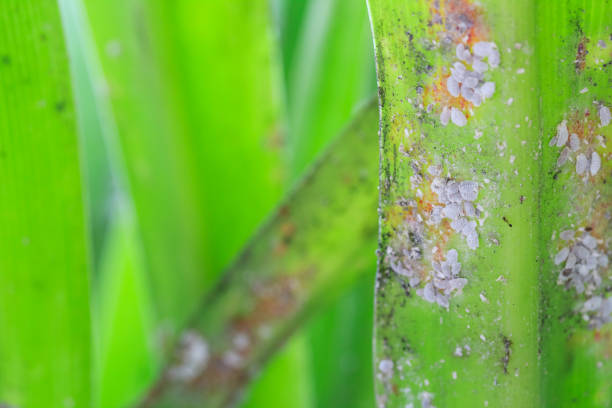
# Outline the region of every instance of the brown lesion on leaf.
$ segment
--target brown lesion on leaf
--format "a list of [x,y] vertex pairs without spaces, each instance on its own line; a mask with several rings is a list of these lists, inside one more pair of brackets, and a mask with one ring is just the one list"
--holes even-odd
[[[249,299],[254,299],[252,304],[236,312],[235,316],[223,320],[229,321],[227,326],[214,329],[224,333],[219,337],[208,339],[204,336],[200,337],[203,342],[211,341],[207,345],[210,354],[194,376],[187,378],[176,378],[173,374],[173,369],[189,362],[182,361],[190,353],[184,353],[181,347],[177,347],[174,361],[165,371],[156,385],[138,407],[150,407],[167,388],[177,387],[191,394],[201,394],[214,393],[219,394],[219,390],[226,390],[228,398],[232,398],[233,392],[242,388],[250,379],[253,373],[251,363],[252,359],[261,359],[261,350],[258,346],[259,342],[272,336],[278,335],[279,324],[288,316],[295,313],[300,305],[300,292],[304,283],[312,279],[314,271],[310,268],[305,268],[294,275],[277,276],[256,281],[250,287]],[[198,329],[191,329],[187,332],[200,333]]]
[[587,44],[589,40],[585,35],[580,32],[580,36],[576,52],[576,57],[574,62],[576,74],[581,72],[584,71],[586,63],[586,56],[588,55]]
[[501,337],[504,348],[504,355],[503,355],[501,360],[503,367],[504,374],[508,375],[508,368],[511,356],[513,342],[506,336],[502,334]]
[[296,233],[296,227],[294,223],[290,221],[286,221],[280,225],[279,233],[278,235],[279,239],[274,249],[274,253],[279,256],[283,255],[287,250],[291,244]]
[[266,136],[264,142],[265,146],[268,150],[275,151],[280,151],[285,147],[287,138],[286,131],[283,126],[279,123],[274,123],[266,133]]

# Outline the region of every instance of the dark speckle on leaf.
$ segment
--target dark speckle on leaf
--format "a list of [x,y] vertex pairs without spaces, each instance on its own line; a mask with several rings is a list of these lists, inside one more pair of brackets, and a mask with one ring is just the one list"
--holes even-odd
[[63,101],[59,101],[55,104],[55,108],[57,112],[62,112],[65,110],[66,106],[66,101],[65,101],[61,100]]
[[11,63],[12,61],[10,56],[5,54],[1,56],[0,57],[0,61],[5,65],[11,65]]
[[505,223],[510,227],[512,228],[512,225],[508,220],[506,216],[503,216],[502,218]]

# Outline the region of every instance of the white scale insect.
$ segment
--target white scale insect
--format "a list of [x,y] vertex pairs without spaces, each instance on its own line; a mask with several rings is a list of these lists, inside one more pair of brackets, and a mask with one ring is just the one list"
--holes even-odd
[[[581,147],[581,141],[577,134],[573,133],[570,134],[567,125],[567,121],[563,120],[557,127],[555,136],[549,141],[549,146],[562,147],[557,163],[557,167],[561,167],[570,157],[571,153],[575,153],[579,151]],[[594,177],[599,171],[601,167],[601,157],[597,151],[590,149],[586,151],[578,153],[575,158],[575,171],[580,176],[584,175]],[[610,110],[605,106],[601,105],[599,108],[600,127],[607,126],[610,122]]]
[[[479,42],[474,44],[471,53],[468,47],[461,43],[456,46],[456,57],[461,61],[456,61],[450,69],[451,73],[446,82],[446,86],[449,93],[454,97],[461,97],[470,102],[475,106],[479,106],[487,99],[492,97],[495,91],[495,83],[488,81],[484,81],[484,72],[488,71],[489,67],[494,68],[499,67],[500,55],[495,43],[489,42]],[[466,126],[467,122],[465,114],[460,110],[454,107],[449,108],[444,106],[440,118],[441,123],[445,126],[449,123],[449,121],[460,127]]]

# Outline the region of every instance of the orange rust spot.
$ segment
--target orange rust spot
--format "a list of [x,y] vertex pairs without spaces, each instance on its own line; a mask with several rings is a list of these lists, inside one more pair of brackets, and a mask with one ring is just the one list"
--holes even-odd
[[461,96],[455,97],[450,94],[445,83],[450,75],[449,73],[443,73],[440,67],[436,73],[434,82],[429,86],[425,88],[423,93],[424,103],[426,105],[432,104],[440,106],[454,107],[462,111],[469,117],[469,113],[468,108],[474,105]]
[[274,253],[277,255],[281,255],[285,253],[291,243],[296,230],[295,224],[289,221],[283,223],[280,227],[280,237],[279,241],[274,249]]
[[[454,46],[466,42],[469,47],[480,41],[489,41],[490,29],[485,22],[483,8],[469,0],[430,0],[429,7],[431,19],[429,34],[437,38],[439,42],[451,42],[454,51]],[[454,97],[447,92],[446,83],[449,73],[439,69],[432,84],[426,87],[424,91],[424,105],[454,107],[460,110],[469,118],[469,108],[474,105],[462,97]]]
[[432,23],[430,31],[440,39],[446,38],[450,37],[453,43],[457,44],[467,37],[467,42],[470,46],[479,41],[483,41],[489,37],[489,27],[485,24],[483,16],[483,8],[469,0],[452,0],[448,1],[440,0],[430,0],[429,9]]
[[589,39],[582,35],[578,44],[576,52],[576,57],[574,62],[575,64],[575,69],[577,73],[578,73],[584,70],[586,57],[588,53],[587,46]]

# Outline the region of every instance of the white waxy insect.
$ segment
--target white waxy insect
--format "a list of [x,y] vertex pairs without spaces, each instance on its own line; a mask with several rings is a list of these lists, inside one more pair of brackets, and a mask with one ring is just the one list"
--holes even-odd
[[436,165],[431,165],[433,166],[429,166],[427,170],[430,175],[435,176],[439,176],[441,173],[442,169],[440,166]]
[[477,72],[482,73],[488,70],[488,64],[478,59],[474,59],[472,63],[472,68]]
[[574,231],[572,230],[564,230],[566,231],[562,231],[559,236],[560,236],[561,239],[566,241],[570,240],[574,238]]
[[494,48],[492,48],[490,52],[488,57],[488,61],[492,68],[497,68],[495,67],[499,66],[500,60],[500,56],[499,52],[493,43]]
[[451,222],[450,225],[455,231],[460,232],[468,225],[468,221],[464,218],[459,217]]
[[557,130],[557,139],[556,144],[559,148],[560,147],[564,146],[567,142],[568,141],[569,133],[567,127],[567,122],[564,120],[558,125]]
[[495,91],[495,84],[492,82],[485,82],[483,85],[478,88],[478,91],[481,96],[486,99],[492,97]]
[[435,299],[436,303],[442,307],[447,308],[448,310],[449,304],[448,296],[445,295],[441,293],[437,293]]
[[446,184],[445,191],[447,195],[452,195],[459,192],[459,185],[456,181],[452,180],[451,180]]
[[452,276],[454,277],[458,276],[458,275],[461,270],[461,263],[456,262],[452,264],[451,269]]
[[590,255],[590,251],[585,247],[581,245],[576,245],[572,248],[572,252],[576,255],[578,259],[583,260],[588,259],[586,258]]
[[572,133],[570,136],[570,147],[573,152],[577,151],[579,149],[580,145],[580,140],[577,134],[576,133]]
[[458,97],[460,93],[460,88],[459,83],[453,76],[449,76],[447,80],[447,89],[450,94],[454,97]]
[[474,93],[474,88],[470,87],[464,83],[461,87],[461,96],[465,98],[465,99],[469,101],[473,96],[475,92]]
[[593,311],[599,309],[602,303],[603,299],[599,296],[594,296],[583,303],[583,311]]
[[446,107],[444,107],[440,116],[440,120],[443,126],[447,126],[450,120],[451,116],[451,111]]
[[380,361],[379,366],[379,370],[383,373],[388,376],[391,376],[393,372],[394,362],[388,359],[385,359]]
[[466,216],[470,217],[474,217],[477,215],[476,210],[472,202],[468,201],[466,201],[462,204],[464,204],[464,211]]
[[453,107],[451,110],[451,121],[456,125],[460,127],[462,127],[466,125],[467,124],[467,120],[464,114],[459,110]]
[[446,257],[447,262],[456,263],[457,263],[458,259],[458,252],[455,250],[457,249],[451,249],[447,252]]
[[464,181],[459,184],[459,191],[463,199],[467,201],[475,201],[478,196],[478,184],[473,181]]
[[566,260],[570,252],[570,251],[568,247],[564,247],[555,255],[554,260],[555,265],[559,265],[560,264]]
[[208,345],[202,337],[196,331],[187,331],[182,337],[180,341],[181,349],[180,360],[178,364],[171,367],[169,373],[171,377],[177,380],[189,381],[201,374],[208,362],[209,358],[209,349]]
[[460,214],[460,206],[457,204],[449,204],[443,208],[442,213],[445,218],[450,218],[448,219],[454,220],[458,218]]
[[597,246],[597,240],[591,235],[587,233],[582,237],[581,241],[586,247],[592,250],[593,249]]
[[608,107],[602,105],[599,109],[599,116],[601,124],[602,127],[610,124],[612,117],[611,113]]
[[424,290],[423,291],[423,298],[427,301],[431,303],[435,302],[435,290],[433,284],[429,281],[425,286]]
[[477,249],[479,245],[479,242],[477,233],[475,231],[471,233],[466,237],[466,241],[467,243],[469,248],[473,250]]
[[472,97],[472,98],[468,100],[474,104],[474,106],[480,106],[482,103],[482,98],[479,93],[477,93],[475,92]]
[[485,57],[489,57],[495,46],[492,42],[478,42],[473,45],[473,46],[472,50],[476,56],[483,58]]
[[582,175],[586,170],[588,166],[589,165],[588,160],[585,155],[581,153],[576,158],[576,171],[578,175]]
[[601,166],[601,159],[597,152],[593,151],[591,157],[590,168],[590,172],[592,176],[595,176],[598,172]]
[[556,167],[561,167],[567,160],[569,157],[570,149],[567,147],[565,147],[561,152],[556,164],[558,166]]
[[463,278],[454,278],[456,279],[451,279],[449,282],[449,287],[454,290],[458,291],[463,289],[467,284],[467,279]]
[[460,83],[462,82],[466,73],[466,67],[460,62],[456,62],[452,65],[454,66],[451,68],[451,75]]
[[570,269],[574,267],[577,261],[577,260],[576,256],[572,253],[570,253],[567,258],[567,260],[565,266],[566,269]]
[[479,79],[477,76],[473,75],[469,72],[465,74],[465,77],[463,82],[463,86],[466,86],[470,88],[474,88],[478,85],[479,81]]
[[469,61],[471,57],[471,52],[470,54],[469,50],[461,43],[457,45],[456,50],[456,56],[461,60],[465,61]]
[[431,187],[432,191],[439,195],[445,190],[445,186],[446,184],[444,180],[438,177],[435,177],[431,183]]

